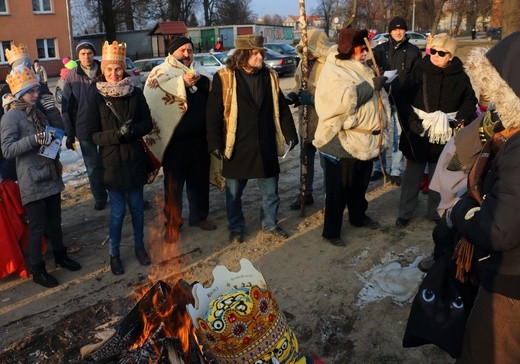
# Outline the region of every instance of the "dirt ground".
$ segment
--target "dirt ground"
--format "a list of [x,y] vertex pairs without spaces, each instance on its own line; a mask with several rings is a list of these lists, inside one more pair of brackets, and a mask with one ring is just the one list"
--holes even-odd
[[[112,276],[109,266],[107,239],[109,209],[95,211],[85,178],[68,182],[63,197],[63,225],[64,239],[71,252],[70,256],[82,264],[81,271],[73,272],[54,267],[52,254],[47,254],[47,268],[62,284],[49,290],[13,275],[0,280],[0,363],[81,363],[79,348],[97,341],[94,337],[97,327],[108,322],[116,322],[135,304],[135,292],[152,281],[162,280],[173,285],[180,277],[189,282],[211,283],[213,267],[221,264],[238,271],[240,258],[247,258],[263,274],[279,305],[286,313],[299,341],[302,353],[317,355],[329,364],[364,363],[448,363],[453,361],[447,354],[431,345],[405,350],[401,344],[413,295],[423,275],[416,267],[418,257],[424,257],[432,251],[431,233],[434,223],[425,219],[426,194],[421,196],[414,220],[406,229],[398,229],[394,227],[400,190],[397,186],[383,185],[382,181],[372,182],[367,195],[369,202],[368,215],[380,222],[381,229],[356,228],[349,225],[346,211],[342,235],[348,246],[336,248],[321,239],[324,198],[322,172],[317,161],[314,196],[316,203],[307,208],[305,218],[288,207],[298,193],[299,169],[298,153],[294,151],[281,161],[280,188],[281,205],[279,213],[280,225],[292,235],[286,240],[277,240],[262,233],[259,221],[260,194],[255,182],[251,180],[245,192],[244,205],[247,226],[244,244],[229,244],[224,198],[221,192],[211,187],[210,218],[219,226],[215,232],[206,232],[194,227],[184,226],[179,241],[174,244],[165,243],[162,210],[163,180],[161,174],[154,183],[145,187],[145,197],[152,202],[152,208],[145,213],[146,239],[153,262],[151,269],[139,266],[133,254],[131,222],[128,215],[125,221],[121,254],[126,273],[121,276]],[[290,77],[282,79],[282,88],[286,91],[293,85]]]

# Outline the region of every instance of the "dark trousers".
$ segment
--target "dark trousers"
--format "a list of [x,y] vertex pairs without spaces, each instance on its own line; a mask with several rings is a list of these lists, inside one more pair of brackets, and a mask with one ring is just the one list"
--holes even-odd
[[24,205],[29,223],[29,235],[28,239],[29,251],[29,265],[34,266],[43,262],[41,247],[41,240],[45,232],[50,240],[53,248],[53,253],[63,248],[63,241],[61,223],[61,194],[56,194]]
[[326,193],[324,226],[322,236],[327,239],[340,237],[344,210],[347,206],[349,213],[349,221],[354,225],[361,225],[365,216],[368,205],[365,195],[369,184],[373,163],[372,161],[363,161],[351,158],[341,159],[336,163],[325,157],[325,173]]
[[181,218],[183,202],[183,190],[185,184],[189,208],[189,222],[193,224],[202,220],[206,220],[209,212],[209,172],[210,158],[207,149],[207,143],[203,142],[192,141],[192,142],[173,143],[168,149],[163,159],[164,161],[163,169],[164,173],[165,207],[164,212],[168,222]]

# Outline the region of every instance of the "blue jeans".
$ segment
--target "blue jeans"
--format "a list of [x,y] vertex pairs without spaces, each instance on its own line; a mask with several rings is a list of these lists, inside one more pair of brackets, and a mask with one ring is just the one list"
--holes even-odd
[[[269,231],[274,230],[277,226],[277,217],[280,201],[278,194],[278,184],[279,177],[278,175],[268,178],[257,178],[258,186],[262,194],[262,201],[260,211],[261,224],[263,229]],[[226,179],[226,209],[228,220],[228,229],[231,231],[238,231],[243,232],[245,228],[245,220],[242,208],[242,197],[243,191],[247,184],[248,179]]]
[[[390,156],[385,149],[382,153],[382,158],[385,170],[392,176],[399,176],[403,173],[404,167],[404,158],[402,153],[399,149],[399,143],[401,132],[401,126],[399,122],[398,115],[396,107],[392,104],[392,112],[391,117],[393,125],[393,133],[392,150]],[[379,160],[377,158],[374,162],[373,171],[382,171]],[[387,169],[390,164],[390,170]]]
[[[300,136],[300,183],[299,190],[301,195],[302,191],[302,183],[301,185],[302,177],[302,169],[304,154],[304,147],[306,147],[307,163],[307,167],[306,190],[306,195],[312,195],[313,193],[314,170],[315,162],[315,157],[317,150],[315,146],[309,141],[305,146],[304,139]],[[324,163],[323,159],[320,154],[320,165],[324,170]],[[325,189],[325,182],[324,184],[324,191]]]
[[111,208],[109,226],[109,250],[112,257],[120,254],[119,250],[121,239],[121,235],[123,222],[126,212],[126,204],[128,204],[132,218],[132,223],[134,234],[134,244],[135,248],[144,248],[144,220],[143,197],[143,187],[139,187],[131,190],[109,190],[108,192]]
[[81,150],[89,181],[92,194],[93,194],[95,202],[107,202],[107,192],[102,185],[102,177],[98,157],[98,148],[95,144],[88,140],[79,140]]

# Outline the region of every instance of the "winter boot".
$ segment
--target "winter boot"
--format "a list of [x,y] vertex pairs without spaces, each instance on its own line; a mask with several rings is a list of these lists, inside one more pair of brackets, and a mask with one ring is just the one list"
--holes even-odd
[[66,247],[64,247],[54,252],[55,262],[55,263],[57,267],[59,266],[67,269],[70,271],[77,271],[81,269],[81,265],[77,262],[69,258],[67,254],[67,250]]
[[46,271],[45,264],[44,262],[38,264],[31,267],[32,269],[33,281],[36,283],[48,288],[56,287],[59,283],[56,278],[55,278]]

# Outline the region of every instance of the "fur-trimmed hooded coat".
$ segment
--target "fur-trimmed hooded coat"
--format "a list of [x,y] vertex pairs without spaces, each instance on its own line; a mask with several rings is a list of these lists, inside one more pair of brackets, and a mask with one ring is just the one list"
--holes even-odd
[[[374,92],[372,98],[357,108],[357,97],[356,86],[366,81],[373,87],[374,71],[357,60],[339,60],[334,57],[338,54],[336,45],[331,49],[318,81],[315,96],[315,105],[319,120],[313,143],[320,151],[342,158],[349,156],[364,161],[371,160],[377,157],[379,153],[379,143],[380,135],[376,131],[381,131],[378,102],[378,94]],[[390,106],[386,92],[382,90],[383,106],[382,114],[384,129],[382,135],[382,144],[383,148],[392,140],[391,136],[392,130],[387,129],[391,127],[390,118]],[[338,139],[344,151],[335,152],[332,144],[337,144]]]
[[[468,76],[464,71],[462,61],[455,56],[446,68],[436,67],[430,60],[430,56],[428,55],[418,62],[403,85],[396,100],[402,123],[402,130],[399,147],[407,159],[419,162],[437,162],[445,144],[438,144],[430,143],[428,135],[420,136],[417,132],[417,124],[422,128],[422,119],[413,111],[412,107],[428,112],[441,111],[445,113],[451,113],[456,112],[456,120],[468,124],[476,118],[476,106],[478,102]],[[426,89],[427,105],[425,102],[424,89]]]
[[[454,225],[475,248],[473,263],[477,266],[480,283],[486,290],[519,300],[520,298],[520,226],[518,217],[520,214],[520,131],[506,141],[497,153],[483,182],[482,191],[485,197],[481,206],[471,198],[466,196],[454,206],[451,216]],[[501,41],[489,51],[484,48],[474,48],[467,57],[466,69],[477,91],[485,93],[493,104],[505,128],[520,128],[520,71],[517,64],[520,54],[520,32],[515,32]],[[467,214],[470,209],[475,209],[473,214]]]

